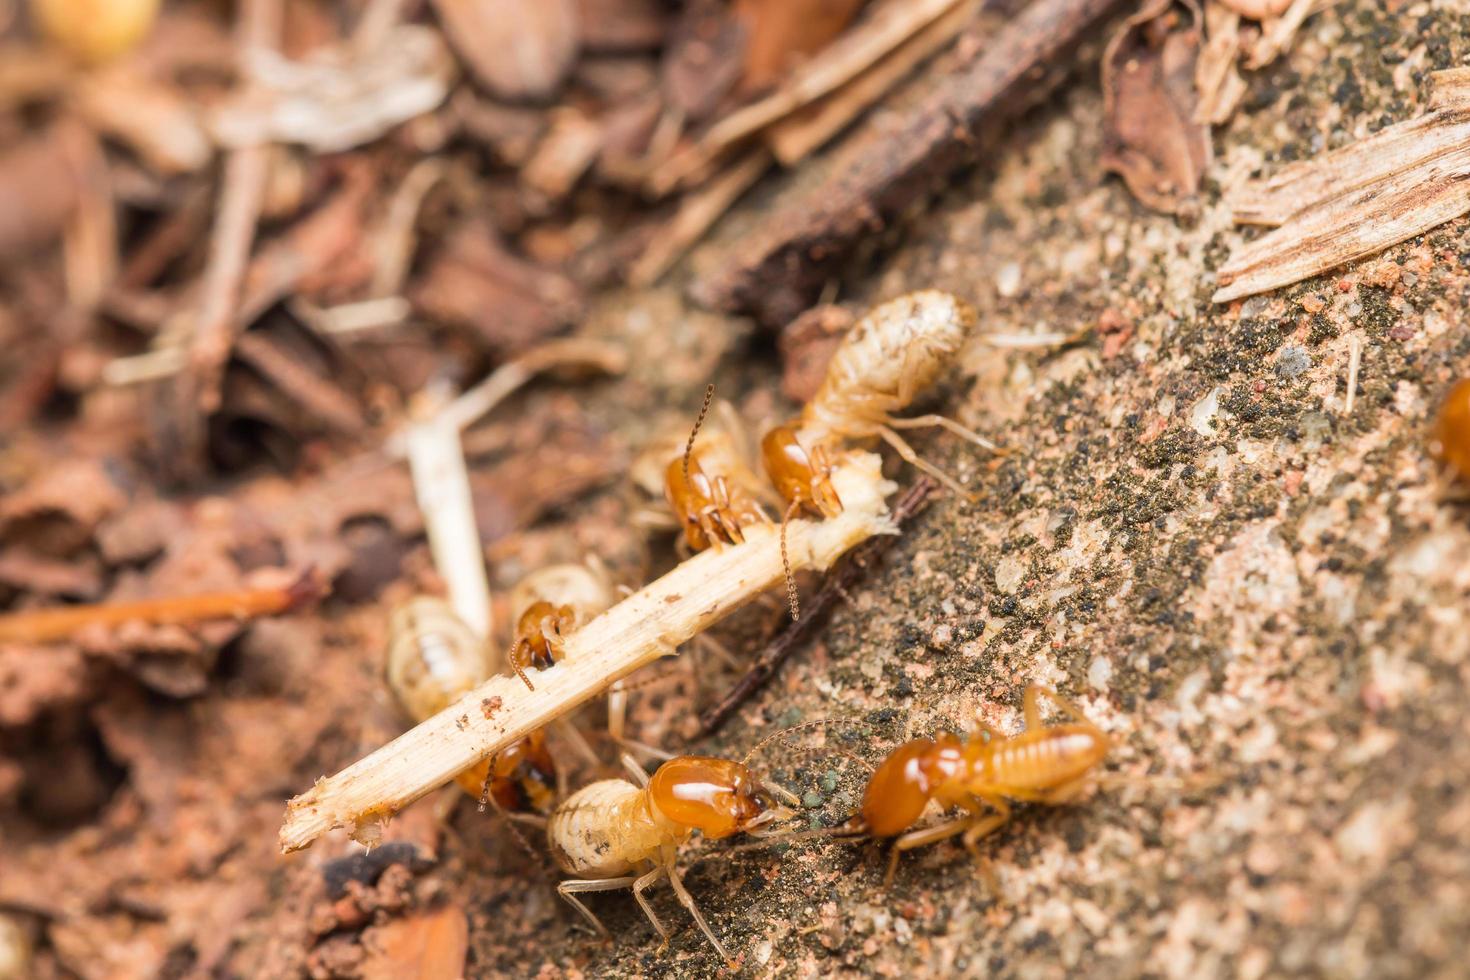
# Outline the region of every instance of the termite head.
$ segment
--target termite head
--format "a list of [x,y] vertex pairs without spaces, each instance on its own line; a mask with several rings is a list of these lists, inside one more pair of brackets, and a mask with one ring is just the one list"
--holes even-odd
[[826,518],[836,517],[842,510],[842,504],[831,482],[832,465],[823,446],[817,445],[810,451],[800,442],[798,425],[786,422],[770,430],[761,440],[761,458],[766,471],[777,491],[791,505],[812,510]]
[[777,803],[773,795],[743,763],[711,757],[681,756],[664,763],[651,778],[648,786],[649,800],[664,818],[682,827],[698,829],[705,838],[718,839],[753,830],[781,817],[787,811]]
[[958,773],[964,765],[963,744],[955,735],[945,733],[934,739],[917,739],[904,744],[890,754],[880,765],[869,780],[860,811],[862,822],[869,833],[876,837],[892,837],[904,831],[919,819],[938,786]]
[[512,812],[532,812],[549,813],[556,803],[556,765],[545,743],[545,737],[541,730],[533,730],[528,736],[495,754],[491,766],[491,795],[502,809]]
[[1452,467],[1461,479],[1470,481],[1470,377],[1460,381],[1451,388],[1439,412],[1434,430],[1432,450],[1435,456]]
[[576,627],[576,613],[569,605],[558,606],[546,601],[536,601],[519,616],[516,628],[516,638],[510,654],[511,666],[522,671],[530,667],[539,670],[549,669],[559,658],[565,633]]

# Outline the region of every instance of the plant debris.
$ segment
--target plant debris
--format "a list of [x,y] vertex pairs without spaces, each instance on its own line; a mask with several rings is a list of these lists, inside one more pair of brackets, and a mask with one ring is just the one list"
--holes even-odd
[[1102,85],[1106,102],[1107,144],[1102,166],[1122,175],[1132,193],[1147,206],[1165,213],[1188,215],[1198,214],[1197,190],[1211,159],[1210,124],[1198,120],[1194,72],[1204,33],[1199,8],[1193,1],[1157,0],[1147,4],[1112,37],[1102,61]]

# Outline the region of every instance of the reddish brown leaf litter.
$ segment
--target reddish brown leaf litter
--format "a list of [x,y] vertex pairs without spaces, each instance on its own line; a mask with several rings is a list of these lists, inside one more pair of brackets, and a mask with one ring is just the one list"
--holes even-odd
[[[331,590],[321,603],[254,618],[100,625],[46,643],[0,642],[0,962],[28,976],[716,976],[722,969],[668,893],[650,893],[674,937],[662,954],[635,904],[592,898],[614,941],[593,938],[561,904],[549,868],[453,786],[397,814],[372,852],[332,835],[291,859],[276,853],[282,803],[409,728],[382,680],[388,610],[414,594],[442,594],[408,471],[391,447],[424,390],[460,390],[568,331],[627,351],[622,375],[537,374],[464,434],[473,498],[503,635],[513,586],[544,565],[601,559],[619,585],[642,586],[679,560],[626,478],[639,449],[666,421],[684,433],[711,379],[759,434],[808,398],[845,316],[917,288],[949,289],[977,306],[981,333],[927,403],[1006,447],[997,457],[920,434],[915,447],[978,497],[939,496],[857,581],[847,581],[781,671],[702,741],[697,718],[744,674],[786,612],[756,603],[712,633],[721,646],[688,650],[630,691],[629,734],[665,749],[735,755],[785,726],[828,719],[761,750],[810,823],[838,824],[859,804],[863,767],[904,741],[981,721],[1014,735],[1027,683],[1058,688],[1116,741],[1104,789],[1069,808],[1023,808],[982,846],[998,887],[978,879],[963,847],[941,843],[910,855],[887,890],[881,847],[810,842],[730,856],[702,844],[679,856],[690,891],[749,975],[1419,976],[1454,971],[1465,941],[1470,844],[1464,741],[1470,511],[1442,462],[1457,423],[1435,419],[1469,368],[1464,340],[1470,228],[1462,216],[1420,229],[1378,254],[1230,304],[1208,303],[1225,262],[1260,234],[1231,226],[1227,200],[1352,146],[1390,144],[1411,121],[1444,111],[1429,77],[1466,62],[1470,22],[1447,6],[1346,0],[1303,21],[1312,4],[1206,4],[1205,26],[1240,17],[1220,48],[1246,71],[1228,123],[1213,132],[1193,226],[1141,209],[1120,181],[1106,179],[1099,3],[1073,27],[1092,38],[1073,62],[1038,0],[1012,21],[990,8],[881,93],[834,150],[749,184],[689,264],[670,250],[664,287],[616,287],[681,208],[642,198],[650,174],[775,88],[751,92],[735,5],[602,0],[446,14],[446,4],[166,4],[150,34],[93,68],[41,41],[28,5],[0,3],[0,615],[278,589],[310,565]],[[221,271],[210,252],[241,132],[267,146],[243,253]],[[613,772],[601,706],[577,718],[602,768],[548,736],[574,787]],[[181,388],[205,311],[217,406]],[[680,301],[689,282],[701,298],[786,328],[785,338]],[[486,66],[486,38],[516,26],[526,59]],[[1057,95],[1007,124],[992,109],[1047,90]],[[300,137],[281,127],[295,109],[332,125]],[[279,18],[272,54],[236,46]],[[782,60],[831,71],[832,44]],[[823,99],[855,90],[923,31]],[[757,129],[708,178],[774,137]],[[838,40],[887,5],[868,3]]]

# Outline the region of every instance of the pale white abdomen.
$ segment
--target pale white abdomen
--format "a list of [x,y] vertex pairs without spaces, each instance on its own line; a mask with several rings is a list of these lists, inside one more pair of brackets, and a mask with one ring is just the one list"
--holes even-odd
[[547,840],[554,859],[562,871],[584,878],[610,878],[641,870],[644,863],[657,857],[662,845],[678,843],[680,836],[664,829],[650,811],[645,791],[623,779],[608,779],[591,783],[575,793],[553,811],[547,823]]
[[836,434],[862,435],[866,423],[879,423],[885,415],[905,408],[916,394],[932,384],[952,356],[960,349],[977,319],[972,308],[953,294],[937,290],[919,290],[876,306],[855,324],[831,360],[825,380],[806,408],[804,422],[810,427]]

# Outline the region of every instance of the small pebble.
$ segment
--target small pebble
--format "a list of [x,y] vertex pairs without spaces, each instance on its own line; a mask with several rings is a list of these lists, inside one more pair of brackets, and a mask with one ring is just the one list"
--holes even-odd
[[805,793],[802,798],[802,803],[805,808],[812,809],[820,807],[823,802],[822,794],[814,790]]
[[822,775],[820,782],[821,787],[824,793],[831,793],[836,789],[839,779],[838,774],[834,771],[828,771]]
[[1312,362],[1309,354],[1303,347],[1292,345],[1282,349],[1276,358],[1275,371],[1278,378],[1282,380],[1292,380],[1309,370]]

